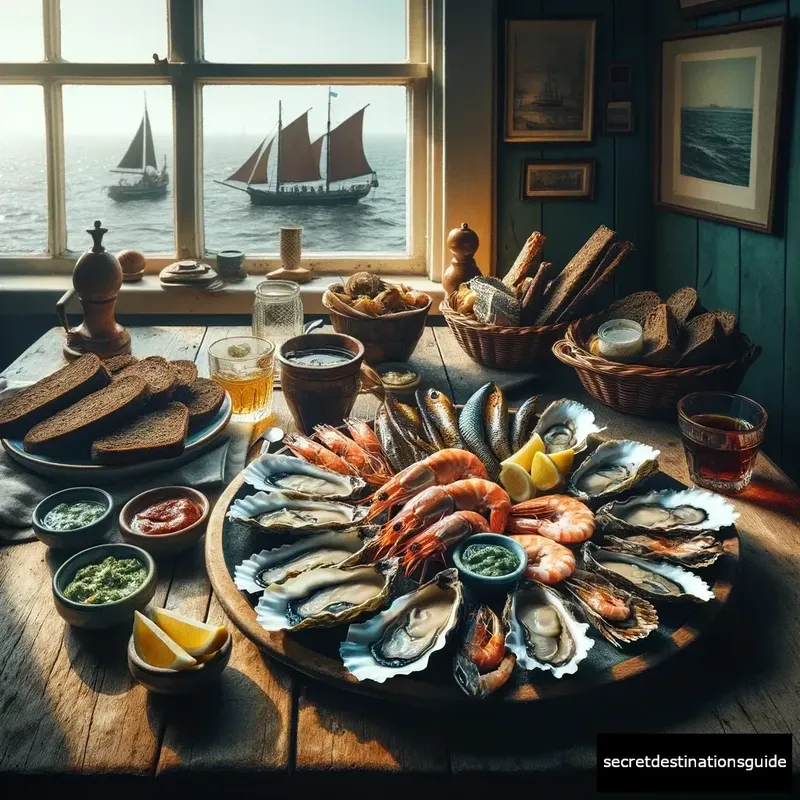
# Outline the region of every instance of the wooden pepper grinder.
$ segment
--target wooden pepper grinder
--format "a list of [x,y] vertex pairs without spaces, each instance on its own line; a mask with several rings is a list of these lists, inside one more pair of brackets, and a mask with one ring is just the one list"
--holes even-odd
[[[118,294],[122,285],[123,275],[121,267],[116,257],[105,251],[101,241],[107,230],[101,226],[101,221],[94,221],[94,228],[86,231],[92,236],[94,244],[91,250],[86,252],[78,259],[73,272],[73,288],[67,291],[57,304],[57,313],[66,333],[66,341],[63,347],[64,354],[70,361],[86,353],[94,353],[103,359],[131,352],[130,334],[116,322],[114,312]],[[83,309],[83,322],[76,328],[69,328],[65,304],[77,293]]]
[[453,257],[450,264],[443,274],[442,283],[446,296],[457,290],[461,284],[482,274],[475,262],[474,255],[479,247],[479,239],[476,233],[466,223],[462,223],[461,227],[451,230],[448,236],[447,243]]

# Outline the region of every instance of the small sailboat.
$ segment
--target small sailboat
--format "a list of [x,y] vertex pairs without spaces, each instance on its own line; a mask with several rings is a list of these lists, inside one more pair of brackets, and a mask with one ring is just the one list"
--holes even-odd
[[118,183],[109,187],[107,196],[118,202],[140,199],[158,198],[166,195],[169,182],[165,155],[163,166],[160,172],[157,164],[150,121],[145,98],[142,121],[128,149],[117,167],[110,171],[128,176],[120,179]]
[[357,203],[378,185],[377,175],[368,162],[363,147],[363,121],[366,105],[332,130],[330,120],[331,98],[337,95],[329,90],[326,133],[312,142],[309,135],[308,110],[284,127],[282,120],[281,103],[278,107],[278,125],[276,135],[266,137],[247,160],[224,181],[215,181],[222,185],[245,191],[254,205],[284,206],[339,205]]

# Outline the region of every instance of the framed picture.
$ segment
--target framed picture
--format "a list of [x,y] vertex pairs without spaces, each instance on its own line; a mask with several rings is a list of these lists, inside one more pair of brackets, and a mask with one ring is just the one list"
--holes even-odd
[[656,128],[656,204],[681,212],[767,232],[772,231],[782,96],[784,49],[787,25],[783,19],[695,32],[666,39],[662,42],[659,112]]
[[608,81],[610,88],[617,89],[629,88],[632,83],[632,65],[625,63],[611,63],[608,69]]
[[684,17],[690,18],[727,11],[762,2],[764,0],[677,0],[681,12]]
[[633,101],[609,101],[606,105],[604,125],[605,132],[609,134],[629,134],[634,132]]
[[592,20],[523,20],[508,22],[506,32],[507,65],[506,78],[506,115],[505,140],[511,142],[587,142],[592,140],[596,21]]
[[561,199],[592,199],[594,194],[595,160],[582,160],[580,161],[526,161],[523,169],[522,200]]

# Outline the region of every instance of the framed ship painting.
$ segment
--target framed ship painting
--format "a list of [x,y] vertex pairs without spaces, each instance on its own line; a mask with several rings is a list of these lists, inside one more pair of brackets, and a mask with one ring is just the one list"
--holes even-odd
[[567,161],[525,161],[523,172],[522,200],[563,199],[592,199],[594,194],[595,160]]
[[663,40],[662,48],[659,107],[660,117],[656,126],[656,204],[680,212],[766,232],[772,231],[778,153],[786,24],[782,19],[691,33]]
[[592,20],[513,20],[506,24],[506,79],[505,140],[509,142],[587,142],[592,140],[596,22]]

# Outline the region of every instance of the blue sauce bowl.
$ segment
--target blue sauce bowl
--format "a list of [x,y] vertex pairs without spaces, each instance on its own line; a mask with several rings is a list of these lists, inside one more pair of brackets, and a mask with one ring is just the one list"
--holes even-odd
[[[113,512],[113,500],[109,493],[101,489],[93,487],[77,487],[56,492],[43,499],[33,510],[31,524],[37,538],[50,548],[77,551],[100,543],[109,532],[114,521]],[[91,502],[101,504],[106,510],[97,520],[87,525],[70,530],[59,531],[45,526],[44,520],[48,513],[62,503],[73,504],[80,502]]]
[[[492,533],[480,533],[471,536],[459,543],[455,548],[452,554],[452,558],[462,580],[467,584],[478,590],[485,592],[503,592],[508,590],[523,574],[527,566],[528,560],[527,552],[519,543],[504,535]],[[470,546],[477,544],[494,545],[502,547],[510,551],[518,557],[519,563],[518,568],[504,576],[492,577],[480,575],[472,571],[464,563],[462,559],[464,551]]]

